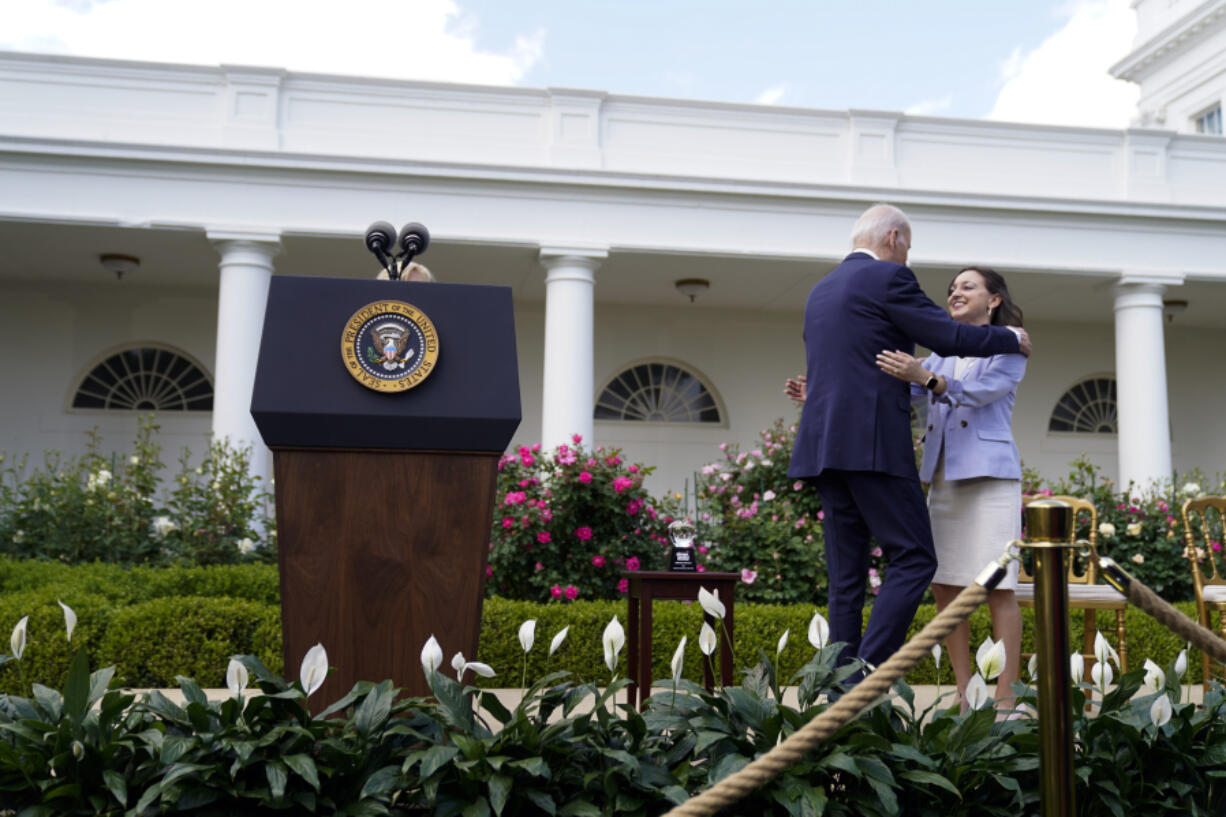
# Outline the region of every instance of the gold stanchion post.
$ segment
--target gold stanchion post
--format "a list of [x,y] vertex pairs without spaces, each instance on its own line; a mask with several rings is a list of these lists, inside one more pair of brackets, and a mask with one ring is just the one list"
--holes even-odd
[[1027,536],[1024,546],[1032,550],[1035,593],[1036,651],[1038,658],[1038,697],[1041,810],[1044,817],[1073,817],[1075,812],[1071,688],[1067,576],[1074,518],[1072,507],[1068,503],[1057,500],[1036,500],[1026,507]]

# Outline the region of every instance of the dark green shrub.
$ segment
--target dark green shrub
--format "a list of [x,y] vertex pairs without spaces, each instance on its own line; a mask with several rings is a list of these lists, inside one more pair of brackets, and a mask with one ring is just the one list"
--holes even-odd
[[[102,663],[117,665],[116,677],[123,685],[138,687],[160,687],[173,685],[175,676],[182,675],[193,678],[206,687],[224,686],[225,671],[230,657],[239,654],[253,654],[269,664],[275,656],[257,651],[255,639],[260,627],[279,620],[279,609],[255,602],[194,596],[156,599],[114,611],[99,649]],[[266,646],[269,640],[265,631],[260,637]]]
[[[27,627],[27,645],[20,662],[13,661],[0,666],[0,692],[12,694],[29,694],[31,682],[57,687],[62,684],[73,653],[82,649],[92,658],[98,655],[100,645],[113,610],[112,602],[100,596],[79,594],[71,597],[60,597],[53,587],[0,595],[0,653],[9,653],[9,634],[23,616],[29,616]],[[62,600],[72,608],[79,618],[70,645],[66,636],[65,615],[56,600]]]

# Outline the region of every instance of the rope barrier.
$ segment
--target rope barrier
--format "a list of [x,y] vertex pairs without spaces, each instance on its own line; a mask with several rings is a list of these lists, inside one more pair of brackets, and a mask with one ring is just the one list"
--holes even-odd
[[933,645],[944,639],[987,599],[989,593],[1003,577],[1005,567],[1015,556],[1011,553],[985,569],[975,584],[966,588],[913,638],[905,644],[884,663],[816,717],[775,747],[740,770],[667,812],[664,817],[709,817],[743,798],[800,760],[893,686],[895,682],[928,654]]
[[1213,632],[1188,617],[1132,576],[1109,557],[1101,556],[1091,545],[1091,555],[1104,578],[1133,604],[1175,633],[1221,663],[1226,663],[1226,641]]

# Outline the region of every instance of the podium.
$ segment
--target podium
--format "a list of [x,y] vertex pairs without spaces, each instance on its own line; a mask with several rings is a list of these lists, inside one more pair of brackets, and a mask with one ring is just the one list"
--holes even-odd
[[[429,694],[419,659],[423,644],[434,634],[448,660],[457,652],[476,659],[496,484],[497,462],[522,418],[510,288],[489,286],[278,276],[271,280],[251,406],[252,416],[273,457],[286,678],[293,679],[308,648],[322,642],[333,670],[317,698],[331,704],[360,680],[376,682],[389,678],[413,695]],[[397,351],[397,328],[380,316],[354,332],[371,308],[403,310],[402,303],[423,320],[424,335],[395,315],[424,344]],[[366,338],[371,375],[357,373],[383,390],[367,387],[356,378],[355,334]],[[411,387],[377,379],[386,367],[393,378],[405,354],[418,368]],[[392,362],[383,367],[381,344]]]

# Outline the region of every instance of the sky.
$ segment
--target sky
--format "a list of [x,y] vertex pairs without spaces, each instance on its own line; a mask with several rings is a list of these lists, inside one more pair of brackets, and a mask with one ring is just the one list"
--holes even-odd
[[274,66],[296,71],[517,86],[582,88],[625,94],[812,108],[902,111],[909,114],[1116,128],[1128,126],[1138,95],[1136,86],[1111,78],[1107,69],[1130,50],[1136,32],[1130,0],[758,0],[754,5],[721,0],[303,0],[1,0],[0,49],[207,65],[230,64]]

